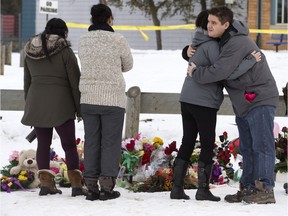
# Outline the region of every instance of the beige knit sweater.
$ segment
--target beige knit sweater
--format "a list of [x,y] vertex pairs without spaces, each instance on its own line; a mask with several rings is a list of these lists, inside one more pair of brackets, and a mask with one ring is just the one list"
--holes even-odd
[[100,30],[90,31],[80,38],[78,51],[78,55],[80,59],[81,69],[80,85],[79,87],[81,94],[81,104],[105,105],[126,108],[126,97],[125,92],[126,86],[124,78],[122,73],[131,70],[133,66],[133,60],[130,48],[128,43],[124,37],[121,34],[113,32]]

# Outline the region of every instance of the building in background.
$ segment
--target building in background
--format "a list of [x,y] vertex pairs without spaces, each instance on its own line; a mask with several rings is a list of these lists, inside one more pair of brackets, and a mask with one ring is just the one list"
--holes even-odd
[[[258,29],[281,30],[286,30],[286,32],[288,28],[287,19],[287,10],[288,12],[287,4],[287,0],[248,0],[248,25],[250,29]],[[262,49],[275,50],[275,46],[264,44],[268,41],[271,41],[271,34],[267,33],[265,34],[251,33],[250,35],[257,43]],[[287,50],[287,44],[279,46],[279,50]]]
[[[96,4],[100,1],[92,0],[59,0],[45,1],[57,3],[57,14],[44,14],[40,10],[40,0],[22,0],[22,13],[14,19],[16,20],[13,25],[19,25],[14,27],[13,35],[7,33],[8,25],[11,30],[10,24],[2,18],[1,29],[1,35],[4,43],[11,38],[18,38],[19,42],[19,49],[22,49],[23,45],[30,37],[43,31],[47,20],[57,16],[69,23],[90,24],[90,9],[93,4]],[[237,19],[247,22],[250,29],[287,29],[287,0],[241,0],[242,4],[242,8],[235,8],[232,4],[232,9]],[[177,30],[162,30],[162,47],[166,50],[170,50],[181,49],[188,44],[190,44],[194,33],[193,29],[181,29]],[[111,6],[113,13],[115,26],[121,26],[125,25],[132,26],[153,26],[152,20],[144,16],[141,11],[130,14],[130,9],[124,7],[123,10]],[[149,40],[145,40],[140,31],[130,30],[117,30],[126,37],[132,49],[156,49],[156,40],[155,31],[142,31],[148,36]],[[80,36],[88,31],[84,28],[75,28],[69,27],[69,32],[68,39],[71,41],[73,50],[78,51],[78,43]],[[271,34],[266,33],[264,34],[251,33],[250,35],[262,49],[275,49],[274,45],[266,45],[265,42],[271,40]],[[180,25],[187,24],[183,21],[181,16],[178,15],[171,18],[161,21],[161,26]],[[195,16],[201,11],[201,7],[199,3],[195,3],[194,12]],[[280,45],[279,50],[287,49],[287,45]],[[210,1],[207,1],[207,9],[211,7]],[[236,2],[240,0],[234,0]]]

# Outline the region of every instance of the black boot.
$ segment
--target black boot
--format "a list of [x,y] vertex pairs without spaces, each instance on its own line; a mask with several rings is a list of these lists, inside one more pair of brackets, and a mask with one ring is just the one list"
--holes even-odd
[[198,189],[195,196],[196,200],[204,200],[215,201],[219,201],[221,200],[220,197],[214,196],[209,189],[209,182],[211,174],[212,168],[212,164],[205,164],[201,161],[199,161],[198,164]]
[[179,158],[176,158],[174,162],[173,169],[173,186],[170,194],[170,198],[173,199],[183,199],[187,200],[191,198],[190,197],[184,193],[184,178],[185,178],[189,163]]
[[99,198],[99,191],[98,182],[98,178],[89,178],[85,177],[84,180],[86,185],[88,189],[87,195],[86,196],[86,200],[95,201],[93,200],[98,200]]
[[113,190],[115,186],[116,182],[115,178],[113,177],[105,177],[101,176],[100,178],[99,176],[99,181],[101,189],[99,199],[103,201],[105,200],[114,199],[120,197],[120,192],[116,191]]

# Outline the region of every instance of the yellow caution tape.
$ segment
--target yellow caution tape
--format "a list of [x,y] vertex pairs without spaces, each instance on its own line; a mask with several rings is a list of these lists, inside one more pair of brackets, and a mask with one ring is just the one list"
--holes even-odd
[[276,34],[288,34],[288,30],[284,30],[268,29],[249,29],[249,33],[261,33]]
[[[195,29],[195,24],[187,24],[183,25],[179,25],[161,26],[126,26],[128,25],[122,26],[113,26],[113,29],[117,30],[134,31],[139,31],[142,36],[143,36],[145,40],[149,40],[149,37],[142,31],[146,31],[165,30],[177,30],[181,29],[190,30]],[[249,32],[252,33],[256,33],[281,34],[288,34],[288,30],[286,29],[282,30],[270,29],[249,29]],[[67,22],[67,26],[73,28],[83,28],[88,29],[89,25],[87,24],[83,24]]]

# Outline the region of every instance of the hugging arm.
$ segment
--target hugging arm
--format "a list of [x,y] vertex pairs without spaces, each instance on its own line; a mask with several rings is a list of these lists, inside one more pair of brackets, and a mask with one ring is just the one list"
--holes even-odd
[[227,79],[228,80],[232,80],[236,79],[245,73],[253,67],[255,63],[261,61],[261,52],[259,51],[260,52],[253,51],[253,52],[243,59],[239,65],[238,66]]
[[226,80],[231,74],[236,69],[243,59],[247,54],[247,47],[244,46],[239,43],[238,44],[230,43],[231,44],[226,44],[224,49],[222,50],[218,59],[213,65],[205,67],[196,67],[196,65],[192,64],[191,70],[193,75],[192,76],[194,80],[201,84],[211,83],[223,80]]

